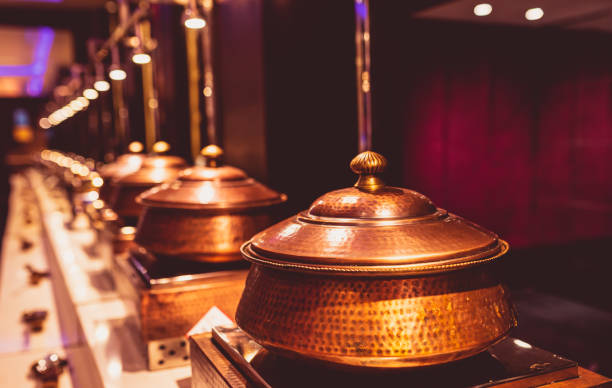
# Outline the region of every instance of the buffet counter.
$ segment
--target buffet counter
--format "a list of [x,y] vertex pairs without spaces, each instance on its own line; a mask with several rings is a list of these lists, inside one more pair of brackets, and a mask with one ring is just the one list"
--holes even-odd
[[[190,387],[190,366],[154,371],[148,371],[143,346],[135,322],[137,318],[132,304],[122,299],[116,290],[109,268],[111,250],[108,244],[98,242],[95,233],[84,219],[77,219],[70,229],[65,226],[70,217],[70,206],[64,195],[50,188],[48,179],[35,170],[28,170],[25,174],[13,176],[10,209],[3,249],[0,313],[3,318],[0,323],[0,359],[0,386],[36,386],[36,381],[28,377],[31,365],[46,354],[54,352],[68,360],[68,371],[60,376],[59,387],[124,387],[145,386]],[[44,328],[38,333],[25,332],[21,319],[22,311],[32,309],[46,309],[47,316]],[[23,268],[28,263],[37,270],[50,272],[49,278],[44,278],[34,287],[28,283],[28,271]],[[32,245],[23,251],[23,239],[27,239]],[[23,217],[26,210],[31,217]]]

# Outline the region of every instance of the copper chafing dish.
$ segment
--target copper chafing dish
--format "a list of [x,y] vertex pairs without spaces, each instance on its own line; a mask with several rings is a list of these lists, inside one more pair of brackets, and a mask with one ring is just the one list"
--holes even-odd
[[378,176],[384,169],[387,161],[380,155],[366,150],[351,161],[351,169],[360,176],[355,186],[327,193],[315,201],[310,208],[259,233],[241,247],[242,254],[252,265],[236,315],[237,325],[268,349],[288,356],[299,357],[336,365],[379,368],[413,367],[444,363],[476,354],[504,338],[516,323],[516,315],[507,292],[496,278],[493,262],[507,252],[509,244],[483,228],[435,206],[430,199],[414,191],[385,185]]
[[155,187],[139,196],[136,201],[143,207],[139,220],[135,241],[150,252],[161,257],[170,256],[188,260],[207,262],[225,262],[241,260],[239,249],[244,241],[273,222],[276,205],[286,202],[286,196],[268,188],[247,175],[241,170],[234,167],[220,165],[220,158],[223,152],[217,145],[210,145],[201,150],[206,162],[206,166],[195,166],[182,171],[176,181]]
[[127,224],[135,224],[141,210],[141,206],[135,202],[135,198],[144,191],[161,183],[176,179],[180,170],[187,166],[185,160],[177,156],[153,154],[148,156],[143,160],[140,168],[136,171],[126,175],[118,177],[110,182],[113,187],[110,202],[111,207]]
[[103,165],[99,170],[99,174],[104,180],[105,184],[101,187],[100,194],[100,198],[107,203],[111,200],[112,189],[111,185],[105,182],[110,182],[114,179],[118,179],[122,177],[135,172],[140,168],[145,157],[141,152],[143,148],[142,144],[138,142],[132,142],[128,147],[130,152],[119,156],[114,162]]

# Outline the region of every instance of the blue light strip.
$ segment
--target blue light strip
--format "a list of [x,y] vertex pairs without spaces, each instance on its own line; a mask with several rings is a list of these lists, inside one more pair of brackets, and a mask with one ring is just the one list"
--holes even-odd
[[26,87],[27,93],[32,96],[38,95],[42,92],[45,72],[46,72],[49,55],[54,39],[54,30],[49,27],[40,27],[38,30],[38,40],[34,49],[33,62],[28,65],[4,65],[0,66],[0,76],[22,76],[31,77]]

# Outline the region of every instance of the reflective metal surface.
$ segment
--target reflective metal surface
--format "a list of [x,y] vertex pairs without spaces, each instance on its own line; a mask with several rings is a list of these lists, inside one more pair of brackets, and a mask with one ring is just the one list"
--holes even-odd
[[356,187],[334,191],[318,198],[308,210],[271,227],[254,236],[241,250],[245,258],[253,263],[235,318],[239,326],[261,344],[275,351],[337,364],[386,368],[422,366],[448,362],[478,353],[503,338],[516,323],[515,312],[505,290],[492,273],[492,265],[482,265],[500,258],[509,246],[494,234],[476,225],[436,207],[427,197],[410,190],[385,186],[379,176],[386,163],[383,156],[367,151],[357,156],[351,163],[352,170],[360,175]]
[[176,156],[160,155],[152,155],[146,157],[138,170],[129,174],[116,178],[111,183],[112,187],[112,192],[110,200],[110,205],[118,215],[124,219],[130,219],[134,223],[140,213],[141,207],[135,202],[135,198],[144,191],[158,184],[175,179],[178,175],[179,171],[186,166],[186,162],[181,158]]
[[182,171],[176,181],[155,187],[138,197],[137,202],[144,207],[139,220],[136,238],[136,242],[154,254],[179,257],[183,259],[208,262],[221,262],[236,261],[241,259],[239,251],[241,244],[253,235],[273,222],[273,206],[286,201],[286,196],[270,189],[246,175],[242,170],[228,166],[220,166],[218,159],[222,153],[219,147],[210,146],[203,149],[208,166],[196,166]]

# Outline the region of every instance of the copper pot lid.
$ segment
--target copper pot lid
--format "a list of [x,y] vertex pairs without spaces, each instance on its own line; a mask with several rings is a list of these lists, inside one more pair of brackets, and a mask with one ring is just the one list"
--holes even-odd
[[[147,156],[143,159],[139,169],[131,173],[116,177],[113,182],[118,185],[133,186],[149,186],[175,179],[179,171],[187,165],[186,161],[181,157],[169,155],[162,155],[158,153]],[[154,152],[166,152],[170,147],[164,142],[159,142],[154,145]]]
[[286,201],[287,197],[269,188],[252,178],[248,177],[244,171],[231,166],[220,166],[220,158],[223,152],[217,145],[211,145],[204,148],[201,153],[206,158],[206,166],[195,166],[181,171],[177,180],[157,186],[143,193],[137,198],[137,202],[146,206],[191,209],[243,209],[269,206]]
[[325,272],[360,275],[375,274],[437,272],[456,269],[495,259],[507,251],[508,245],[492,232],[435,206],[430,199],[419,193],[408,189],[386,186],[378,175],[383,172],[387,162],[383,156],[367,150],[351,160],[350,168],[360,176],[355,186],[330,192],[315,200],[309,209],[285,220],[257,234],[241,248],[243,253],[249,261],[288,270]]
[[128,146],[128,153],[118,156],[115,161],[104,165],[98,169],[102,178],[106,180],[115,178],[129,174],[138,170],[146,156],[140,153],[144,148],[141,142],[133,141]]

